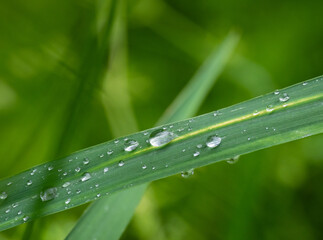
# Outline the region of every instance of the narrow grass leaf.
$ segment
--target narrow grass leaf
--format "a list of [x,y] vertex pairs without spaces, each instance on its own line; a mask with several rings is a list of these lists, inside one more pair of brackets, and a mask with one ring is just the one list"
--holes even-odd
[[[0,211],[0,231],[42,216],[52,214],[99,198],[108,194],[185,171],[244,154],[323,132],[323,77],[319,77],[266,95],[258,97],[242,103],[190,119],[153,128],[91,147],[72,154],[64,158],[34,167],[19,174],[0,181],[1,196]],[[131,151],[128,147],[129,140],[133,141]]]

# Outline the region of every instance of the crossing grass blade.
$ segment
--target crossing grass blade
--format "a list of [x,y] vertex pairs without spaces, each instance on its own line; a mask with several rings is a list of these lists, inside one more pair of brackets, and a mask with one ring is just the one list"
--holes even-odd
[[[323,76],[314,79],[226,108],[190,119],[156,127],[79,151],[61,159],[43,164],[16,175],[0,181],[1,196],[0,211],[0,231],[39,217],[68,209],[123,189],[169,176],[180,172],[199,167],[247,153],[309,136],[323,132]],[[164,146],[156,147],[149,144],[150,135],[158,130],[171,132],[165,136],[172,136],[172,140]],[[221,144],[214,148],[207,147],[207,140],[213,136],[221,138]],[[132,151],[124,151],[128,140],[135,140],[140,145]]]
[[[84,214],[81,219],[69,234],[67,239],[87,239],[91,237],[98,239],[119,239],[130,220],[134,212],[148,185],[144,184],[137,187],[136,190],[131,189],[116,193],[106,199],[100,200],[93,203],[89,209]],[[239,38],[236,33],[231,32],[222,43],[220,46],[216,47],[187,85],[170,106],[158,123],[163,124],[173,121],[178,121],[195,115],[202,102],[226,64],[229,58],[232,54],[237,44]],[[114,122],[114,125],[119,124]],[[96,224],[93,223],[95,220]]]

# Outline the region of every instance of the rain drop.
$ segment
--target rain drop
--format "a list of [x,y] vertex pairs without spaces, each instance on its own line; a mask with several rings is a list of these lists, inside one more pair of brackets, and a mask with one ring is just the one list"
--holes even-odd
[[282,102],[286,102],[290,99],[287,93],[284,93],[282,97],[279,98],[279,101]]
[[200,149],[204,146],[202,144],[198,144],[196,147]]
[[28,186],[32,185],[32,181],[30,180],[28,180],[26,184],[28,185],[26,186]]
[[53,166],[49,166],[48,168],[48,172],[49,171],[53,170],[54,167]]
[[107,167],[105,167],[103,171],[104,173],[108,172],[109,168]]
[[176,134],[173,133],[162,129],[158,129],[160,130],[156,130],[151,133],[149,138],[149,142],[152,146],[156,147],[160,147],[165,145],[171,141],[176,137]]
[[148,166],[144,165],[143,164],[142,169],[146,169],[147,167]]
[[71,201],[71,199],[69,197],[66,201],[65,199],[65,203],[66,205],[70,203]]
[[207,147],[212,148],[214,148],[220,145],[222,139],[219,137],[215,136],[211,136],[207,138],[207,142],[206,143]]
[[197,151],[193,153],[193,156],[196,157],[200,155],[200,152]]
[[6,192],[2,192],[0,195],[0,199],[3,200],[7,198],[7,193]]
[[80,172],[81,168],[79,167],[75,168],[76,173],[77,172]]
[[24,216],[23,219],[24,223],[25,222],[29,220],[29,216]]
[[70,184],[70,182],[66,182],[61,186],[64,188],[68,187]]
[[88,158],[84,158],[83,163],[85,165],[87,165],[89,163],[89,159]]
[[268,105],[266,108],[267,113],[268,112],[272,112],[274,109],[272,105]]
[[187,178],[193,175],[194,173],[194,169],[193,168],[191,169],[190,170],[181,172],[181,176],[184,178]]
[[124,149],[126,152],[130,152],[136,149],[139,145],[139,143],[137,141],[129,139],[127,139],[124,144]]
[[108,153],[106,154],[111,155],[113,152],[113,150],[110,150],[106,152]]
[[40,193],[40,197],[43,202],[46,201],[48,201],[54,199],[57,195],[57,188],[55,187],[51,188],[49,188],[45,190]]
[[83,182],[84,182],[90,179],[91,177],[90,173],[86,172],[82,175],[81,180]]
[[277,90],[273,93],[276,95],[280,94],[279,93],[279,91]]
[[122,165],[123,167],[125,163],[123,162],[125,161],[119,161],[118,166],[122,167]]

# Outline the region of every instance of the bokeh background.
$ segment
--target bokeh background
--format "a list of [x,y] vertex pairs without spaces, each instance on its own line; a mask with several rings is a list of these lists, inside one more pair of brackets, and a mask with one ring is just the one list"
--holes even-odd
[[[211,51],[220,44],[230,31],[236,31],[241,37],[237,48],[200,109],[199,114],[216,110],[286,86],[318,76],[323,73],[323,22],[322,18],[323,2],[319,0],[269,1],[243,0],[214,1],[210,0],[193,1],[181,0],[119,0],[114,14],[110,14],[111,0],[14,0],[0,2],[0,153],[1,159],[0,178],[7,177],[37,164],[55,159],[80,149],[112,139],[136,128],[140,130],[152,127],[167,107],[186,84]],[[195,174],[189,178],[183,178],[179,175],[157,181],[150,185],[122,239],[283,239],[323,239],[323,187],[323,136],[319,135],[242,156],[238,162],[232,165],[222,162],[195,170]],[[35,222],[31,239],[63,239],[72,228],[86,206],[77,208],[43,218]],[[0,239],[21,239],[26,228],[26,224],[0,233]],[[107,35],[110,40],[101,42],[104,31],[104,23],[109,18],[113,19],[113,31]]]

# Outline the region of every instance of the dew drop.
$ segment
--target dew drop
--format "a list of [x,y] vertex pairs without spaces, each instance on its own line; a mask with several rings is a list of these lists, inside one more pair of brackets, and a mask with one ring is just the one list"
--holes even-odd
[[30,180],[28,180],[26,184],[28,185],[26,186],[28,186],[32,185],[32,181]]
[[123,162],[125,161],[119,161],[118,166],[122,167],[122,165],[123,167],[125,163]]
[[267,113],[268,112],[272,112],[274,110],[273,105],[268,105],[266,108]]
[[68,187],[70,184],[70,182],[66,182],[61,186],[64,188]]
[[29,220],[29,216],[24,216],[23,219],[24,223],[25,222]]
[[8,195],[7,194],[6,192],[2,192],[0,195],[0,199],[2,200],[6,199]]
[[86,165],[89,163],[89,159],[86,157],[85,159],[84,157],[83,164]]
[[21,215],[22,213],[21,209],[20,211],[17,212],[17,215]]
[[260,114],[260,112],[256,110],[256,111],[253,112],[254,117],[255,116]]
[[273,93],[276,95],[280,94],[279,93],[279,91],[277,90]]
[[124,144],[124,151],[129,152],[130,152],[136,149],[139,145],[139,143],[137,141],[129,139],[127,139]]
[[7,215],[10,211],[10,209],[7,209],[5,212]]
[[220,137],[214,136],[210,136],[209,138],[208,136],[206,143],[207,147],[212,148],[214,148],[220,145],[222,139]]
[[80,167],[76,167],[78,168],[75,168],[75,172],[80,172],[81,168]]
[[7,186],[9,186],[13,183],[11,182],[9,182],[8,181]]
[[109,171],[109,168],[107,167],[105,167],[103,171],[105,173]]
[[238,162],[240,156],[238,155],[234,157],[229,159],[228,161],[227,159],[227,163],[232,164],[234,164]]
[[309,83],[305,82],[301,84],[303,85],[304,86],[305,86]]
[[142,169],[147,169],[147,167],[148,166],[144,165],[143,164]]
[[99,157],[102,158],[104,157],[104,154],[100,154]]
[[90,173],[86,172],[83,174],[82,173],[81,181],[84,182],[90,179],[91,177]]
[[194,173],[194,169],[193,168],[191,169],[190,170],[181,172],[181,176],[184,178],[187,178],[193,175]]
[[32,177],[34,175],[37,170],[38,169],[33,169],[31,173],[30,174]]
[[80,194],[81,192],[82,191],[78,189],[77,191],[76,189],[76,194]]
[[108,153],[106,154],[111,155],[113,152],[113,150],[110,150],[106,152]]
[[198,144],[196,147],[200,149],[204,146],[202,144]]
[[193,156],[196,157],[200,155],[200,152],[197,151],[193,153]]
[[99,192],[96,196],[99,198],[101,195]]
[[66,205],[70,203],[71,201],[71,199],[69,197],[66,201],[65,199],[65,203]]
[[16,208],[18,205],[18,203],[13,203],[12,206],[12,208]]
[[152,146],[156,147],[160,147],[165,145],[171,141],[176,137],[176,134],[173,133],[162,129],[158,129],[160,130],[156,130],[151,133],[149,138],[149,142]]
[[279,101],[282,102],[286,102],[290,99],[287,93],[284,93],[282,97],[279,98]]
[[40,193],[40,197],[43,202],[46,201],[48,201],[54,199],[57,195],[57,188],[55,187],[51,188],[49,188],[45,190]]
[[53,166],[49,166],[48,168],[48,172],[49,171],[53,170],[54,167]]

